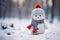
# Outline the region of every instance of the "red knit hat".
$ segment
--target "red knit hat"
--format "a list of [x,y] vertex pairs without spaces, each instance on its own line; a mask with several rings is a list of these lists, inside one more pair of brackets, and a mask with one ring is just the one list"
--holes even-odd
[[36,4],[35,7],[36,8],[41,8],[41,5],[40,4]]

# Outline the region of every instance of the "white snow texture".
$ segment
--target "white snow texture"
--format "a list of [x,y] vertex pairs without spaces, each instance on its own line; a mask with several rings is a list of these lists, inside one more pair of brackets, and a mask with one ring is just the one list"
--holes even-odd
[[[30,31],[25,27],[30,24],[31,20],[25,19],[20,20],[18,19],[3,19],[5,20],[1,19],[0,20],[0,40],[60,40],[60,21],[59,21],[56,19],[54,19],[54,23],[50,24],[49,21],[46,21],[46,23],[48,27],[48,28],[45,32],[44,34],[34,35],[32,35]],[[1,27],[2,23],[5,27],[7,23],[7,29],[3,30]],[[12,24],[13,23],[14,25],[13,29],[12,27],[11,29],[10,24]],[[7,35],[7,33],[11,33],[11,35]]]

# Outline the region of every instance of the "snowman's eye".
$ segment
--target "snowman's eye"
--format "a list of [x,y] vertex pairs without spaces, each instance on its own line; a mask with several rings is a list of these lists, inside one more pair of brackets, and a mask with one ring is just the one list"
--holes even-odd
[[39,16],[41,16],[40,14]]
[[37,17],[37,15],[34,16]]

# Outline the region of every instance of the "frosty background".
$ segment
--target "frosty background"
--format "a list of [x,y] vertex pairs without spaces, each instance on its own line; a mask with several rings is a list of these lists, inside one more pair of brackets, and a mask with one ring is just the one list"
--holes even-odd
[[[60,2],[59,4],[60,0],[0,0],[0,40],[60,40]],[[38,4],[36,3],[40,3],[45,12],[46,18],[46,23],[48,26],[48,28],[44,34],[35,35],[31,35],[30,33],[26,28],[27,25],[30,24],[31,18],[31,12],[34,8],[35,4]],[[6,33],[10,33],[10,35],[9,35]],[[13,23],[13,27],[12,25]],[[3,27],[4,27],[4,28],[3,29]]]

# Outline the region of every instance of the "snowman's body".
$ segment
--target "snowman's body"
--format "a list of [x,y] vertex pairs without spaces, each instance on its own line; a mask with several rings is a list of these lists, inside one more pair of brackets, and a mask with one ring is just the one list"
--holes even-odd
[[43,34],[45,31],[45,24],[43,22],[42,24],[38,24],[37,27],[38,28],[37,33],[32,33],[33,27],[31,27],[30,32],[31,30],[31,34]]
[[45,32],[45,28],[44,23],[42,24],[38,24],[37,28],[38,27],[39,28],[37,32],[39,34],[43,34]]
[[45,31],[45,27],[46,29],[45,23],[38,23],[37,27],[35,27],[39,29],[37,29],[37,33],[32,33],[34,27],[32,26],[30,30],[32,34],[43,34]]

